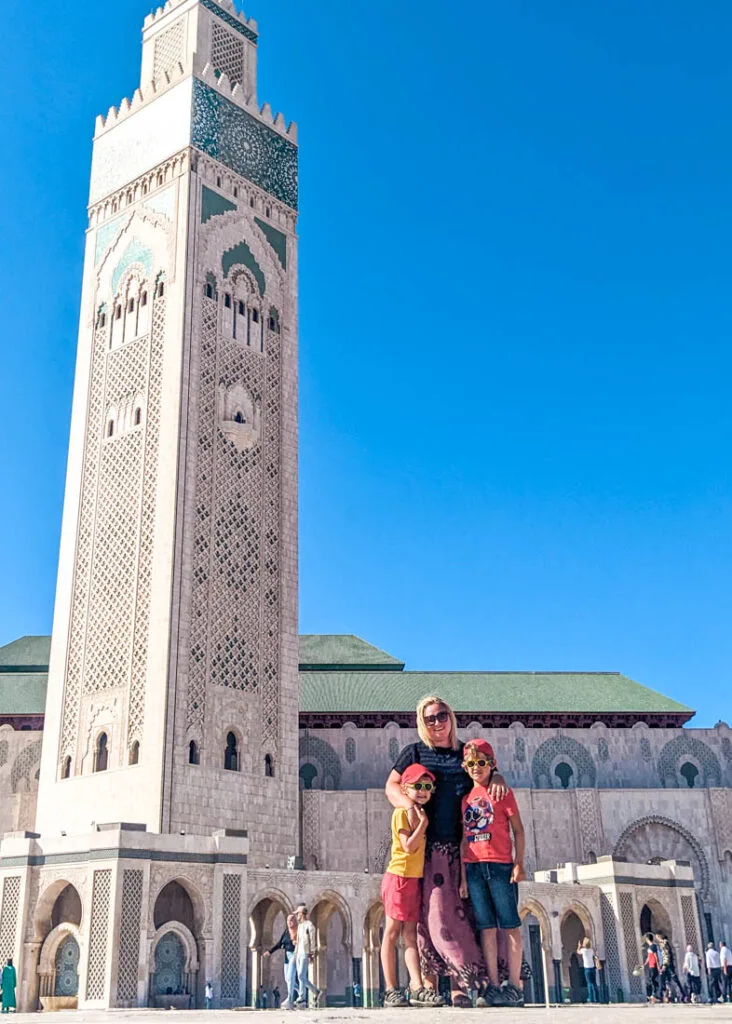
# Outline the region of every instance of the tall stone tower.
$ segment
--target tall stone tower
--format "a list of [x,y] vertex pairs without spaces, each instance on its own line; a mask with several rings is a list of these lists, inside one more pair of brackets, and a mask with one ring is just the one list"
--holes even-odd
[[141,88],[96,122],[76,375],[37,819],[40,836],[80,835],[109,822],[139,823],[149,832],[210,836],[216,829],[249,830],[252,862],[282,866],[297,852],[297,130],[256,99],[257,26],[226,0],[170,0],[144,21]]

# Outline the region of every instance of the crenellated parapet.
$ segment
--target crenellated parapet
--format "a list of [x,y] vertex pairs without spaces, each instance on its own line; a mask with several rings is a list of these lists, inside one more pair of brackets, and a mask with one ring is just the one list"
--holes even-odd
[[[232,20],[240,25],[242,31],[251,41],[256,42],[258,33],[258,25],[255,19],[246,17],[244,13],[237,10],[235,4],[229,0],[203,0],[205,6],[228,22]],[[150,28],[167,15],[183,5],[187,0],[168,0],[164,5],[157,7],[155,11],[146,16],[144,23],[144,29]]]

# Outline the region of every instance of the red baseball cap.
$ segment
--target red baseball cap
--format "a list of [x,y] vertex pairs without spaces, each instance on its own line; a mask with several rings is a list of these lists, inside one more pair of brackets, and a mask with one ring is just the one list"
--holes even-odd
[[485,740],[481,739],[474,739],[466,741],[464,747],[471,746],[480,754],[486,758],[489,759],[495,760],[495,755],[492,745]]
[[415,763],[407,767],[401,776],[401,783],[408,785],[412,784],[425,776],[429,778],[434,783],[436,778],[432,773],[419,763]]

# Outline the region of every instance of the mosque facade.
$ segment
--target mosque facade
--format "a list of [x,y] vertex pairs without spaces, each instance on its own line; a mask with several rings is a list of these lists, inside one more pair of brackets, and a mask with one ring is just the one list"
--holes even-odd
[[579,938],[589,934],[603,962],[603,991],[612,1000],[642,999],[640,931],[666,930],[676,950],[732,934],[732,733],[724,722],[709,730],[688,728],[693,711],[617,673],[429,673],[408,671],[401,660],[354,636],[297,636],[297,128],[257,99],[258,28],[227,0],[170,0],[144,21],[140,89],[96,121],[66,490],[52,638],[25,637],[0,649],[0,955],[14,957],[20,1008],[200,1006],[209,980],[218,1006],[250,1005],[261,986],[271,987],[282,965],[264,956],[296,903],[308,902],[317,931],[316,980],[334,1004],[352,1001],[355,983],[372,1005],[379,993],[380,877],[387,856],[389,813],[382,786],[399,748],[414,738],[414,706],[423,694],[436,691],[455,707],[462,737],[486,736],[516,794],[527,831],[527,881],[520,890],[533,1000],[584,998],[573,954]]

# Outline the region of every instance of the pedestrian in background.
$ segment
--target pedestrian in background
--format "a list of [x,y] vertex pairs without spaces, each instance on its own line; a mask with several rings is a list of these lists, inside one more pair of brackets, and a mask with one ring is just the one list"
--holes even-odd
[[213,987],[211,982],[207,980],[205,987],[205,1010],[211,1010],[213,1005]]
[[698,1003],[701,990],[701,986],[700,963],[698,955],[694,952],[692,945],[688,944],[686,948],[686,952],[683,964],[683,972],[686,976],[686,989],[687,997],[691,1003]]
[[578,945],[577,953],[582,962],[587,989],[588,1003],[599,1003],[599,997],[595,961],[596,955],[589,937],[585,937]]
[[715,948],[713,942],[708,942],[705,956],[708,975],[710,1001],[714,1003],[723,1001],[720,988],[721,976],[721,960],[719,952]]
[[720,943],[719,955],[720,953],[721,980],[723,987],[723,999],[728,1002],[732,1001],[732,952],[723,939]]

